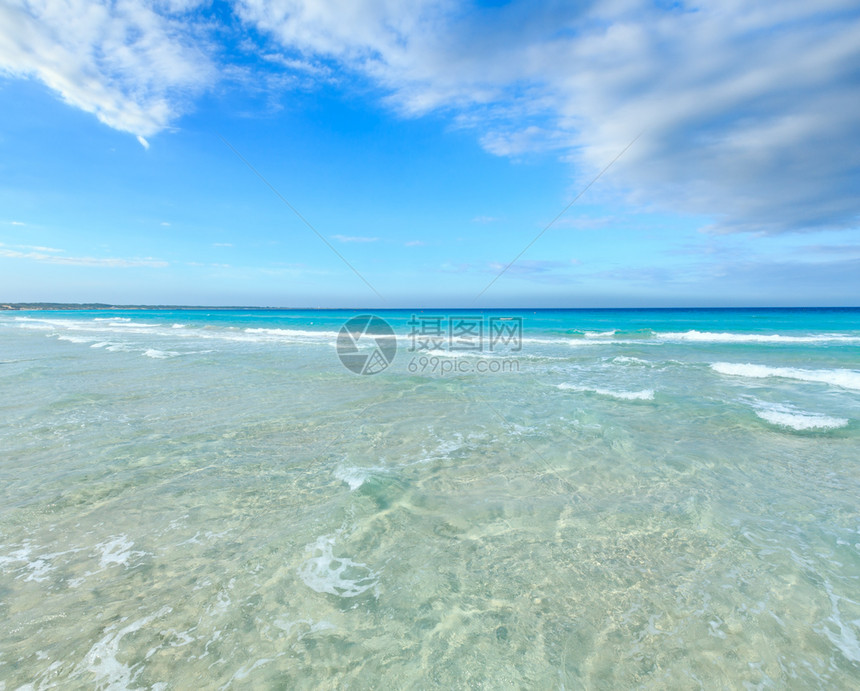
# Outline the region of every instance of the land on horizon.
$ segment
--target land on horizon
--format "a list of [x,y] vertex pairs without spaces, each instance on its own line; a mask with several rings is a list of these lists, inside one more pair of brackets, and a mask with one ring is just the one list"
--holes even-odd
[[208,310],[235,311],[397,311],[411,310],[422,311],[456,310],[463,311],[571,311],[575,310],[590,311],[663,311],[704,310],[718,311],[759,310],[778,311],[801,310],[859,310],[860,305],[848,306],[830,305],[806,306],[664,306],[644,307],[640,306],[620,307],[477,307],[447,306],[429,307],[294,307],[279,306],[227,305],[149,305],[145,304],[125,305],[118,305],[106,303],[59,303],[49,302],[13,303],[0,303],[0,311],[67,311],[90,310],[138,310],[142,311],[175,310],[199,311]]

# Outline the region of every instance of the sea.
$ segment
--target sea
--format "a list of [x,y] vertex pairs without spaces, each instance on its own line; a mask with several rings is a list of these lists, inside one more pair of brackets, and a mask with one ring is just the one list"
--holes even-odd
[[298,310],[154,309],[0,312],[0,689],[385,689],[856,688],[860,683],[860,309],[581,310]]

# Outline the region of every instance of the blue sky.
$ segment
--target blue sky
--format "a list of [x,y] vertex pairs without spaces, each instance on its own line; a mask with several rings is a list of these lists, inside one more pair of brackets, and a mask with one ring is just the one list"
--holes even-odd
[[[137,1],[9,0],[0,5],[0,300],[318,307],[524,306],[853,305],[860,303],[860,9],[854,1],[673,3],[614,0],[599,3],[348,0]],[[623,155],[550,227],[546,228],[621,151]],[[310,228],[267,185],[303,215]]]

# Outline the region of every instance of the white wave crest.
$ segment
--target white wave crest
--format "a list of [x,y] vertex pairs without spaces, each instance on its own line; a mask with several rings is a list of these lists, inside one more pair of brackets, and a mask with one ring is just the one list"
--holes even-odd
[[95,339],[91,338],[72,336],[61,335],[57,336],[57,340],[62,341],[79,344],[90,343]]
[[755,412],[758,417],[772,424],[800,431],[835,429],[846,426],[849,421],[844,418],[838,418],[816,413],[807,412],[788,405],[772,404],[757,401],[754,405]]
[[629,364],[651,366],[654,364],[652,362],[641,358],[630,356],[617,356],[612,358],[612,362],[624,364]]
[[775,367],[746,363],[737,363],[717,362],[710,365],[711,369],[721,374],[740,377],[753,378],[762,378],[775,377],[802,381],[823,383],[847,389],[860,390],[860,372],[846,369],[818,370],[813,370],[789,367]]
[[362,486],[373,474],[385,470],[381,467],[363,468],[352,466],[338,467],[333,473],[334,477],[344,482],[349,485],[351,492]]
[[702,332],[695,330],[684,332],[671,332],[655,333],[655,337],[667,340],[671,340],[714,343],[797,343],[860,342],[860,336],[852,336],[836,334],[826,334],[794,336],[775,334],[733,333],[717,332]]
[[588,387],[566,383],[560,383],[556,387],[563,390],[571,390],[581,392],[591,393],[614,398],[621,400],[654,400],[654,390],[648,389],[636,391],[613,390],[597,387]]
[[145,350],[143,354],[148,357],[156,359],[165,359],[178,356],[181,354],[175,351],[164,351],[156,349],[150,348]]
[[305,339],[325,339],[338,338],[339,332],[318,330],[320,331],[293,329],[265,328],[247,328],[243,331],[248,334],[255,334],[267,336],[278,339],[288,340],[294,340],[298,338]]

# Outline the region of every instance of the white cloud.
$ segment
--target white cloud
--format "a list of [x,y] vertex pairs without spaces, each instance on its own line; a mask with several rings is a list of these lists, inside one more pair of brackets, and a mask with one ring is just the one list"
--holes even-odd
[[144,149],[149,150],[150,146],[149,142],[143,137],[139,135],[136,136],[137,140],[141,145]]
[[501,7],[467,9],[445,0],[405,4],[389,0],[240,0],[240,16],[293,51],[338,59],[345,67],[371,77],[389,91],[389,101],[404,113],[421,114],[440,107],[449,110],[458,126],[474,128],[486,150],[506,157],[555,148],[572,161],[582,181],[588,180],[642,131],[644,135],[600,184],[603,189],[613,182],[629,191],[631,200],[642,205],[716,217],[715,230],[783,231],[856,225],[860,208],[860,132],[855,124],[860,105],[856,66],[860,61],[860,10],[849,0],[767,2],[763,0],[703,0],[694,6],[661,7],[645,0],[618,0],[590,5],[515,1]]
[[566,269],[579,263],[576,259],[568,262],[556,260],[522,260],[512,265],[506,263],[494,262],[490,262],[488,265],[489,270],[493,273],[501,272],[524,275],[528,276],[547,273],[562,269]]
[[569,138],[552,131],[533,125],[529,125],[522,129],[492,130],[480,136],[480,144],[485,150],[498,156],[514,157],[529,153],[533,153],[565,148],[569,143]]
[[31,250],[36,252],[59,253],[63,253],[65,250],[50,247],[42,246],[37,246],[26,245],[22,246],[16,246],[20,249],[26,249]]
[[369,243],[376,242],[380,239],[377,237],[369,237],[351,236],[347,236],[336,234],[331,237],[343,243]]
[[164,129],[186,106],[185,95],[196,91],[212,81],[214,71],[203,51],[205,43],[187,12],[198,2],[141,2],[134,0],[99,1],[87,0],[11,0],[0,5],[0,71],[19,77],[35,77],[60,94],[67,103],[93,114],[110,127],[137,135],[146,148],[144,137]]
[[145,258],[117,258],[75,257],[55,254],[64,251],[51,248],[45,248],[33,247],[31,251],[24,252],[0,247],[0,257],[16,259],[24,259],[53,264],[98,267],[127,268],[134,267],[141,267],[162,268],[168,266],[168,262],[149,257]]
[[217,243],[213,243],[213,247],[233,247],[233,243],[215,242]]
[[72,105],[92,113],[111,127],[145,138],[167,127],[189,106],[188,99],[217,80],[213,55],[221,54],[220,77],[249,79],[249,89],[293,89],[295,75],[322,83],[343,82],[348,74],[358,74],[384,89],[386,102],[401,113],[414,116],[441,109],[456,127],[471,129],[487,151],[506,157],[552,151],[571,163],[578,183],[587,181],[641,132],[641,138],[588,195],[593,197],[619,190],[640,207],[713,216],[713,231],[775,232],[856,226],[860,212],[860,130],[855,126],[860,97],[855,65],[860,64],[860,11],[855,0],[702,0],[692,5],[623,0],[589,3],[517,0],[491,8],[442,0],[234,0],[233,10],[248,28],[261,32],[260,63],[252,68],[213,45],[213,36],[231,31],[203,0],[8,0],[0,5],[0,71],[40,79]]
[[427,244],[423,241],[419,240],[411,240],[413,241],[408,241],[403,244],[407,247],[411,247],[424,246]]

